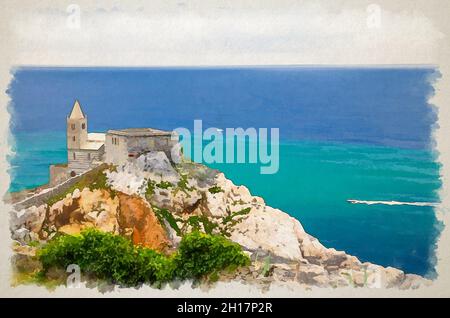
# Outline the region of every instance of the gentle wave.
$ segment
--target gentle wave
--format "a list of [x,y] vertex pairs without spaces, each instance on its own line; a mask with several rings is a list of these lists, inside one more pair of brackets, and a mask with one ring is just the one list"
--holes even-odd
[[372,201],[358,200],[350,199],[346,201],[352,204],[363,204],[372,205],[376,204],[389,205],[401,205],[420,206],[431,206],[435,207],[439,205],[439,203],[433,202],[410,202],[390,201]]

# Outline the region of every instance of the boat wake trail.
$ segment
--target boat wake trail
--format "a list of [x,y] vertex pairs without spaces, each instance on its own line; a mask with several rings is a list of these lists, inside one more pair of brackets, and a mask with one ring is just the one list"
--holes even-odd
[[386,205],[400,205],[419,206],[430,206],[435,207],[439,205],[439,203],[433,202],[410,202],[390,201],[372,201],[358,200],[350,199],[346,201],[352,204],[360,204],[373,205],[377,204]]

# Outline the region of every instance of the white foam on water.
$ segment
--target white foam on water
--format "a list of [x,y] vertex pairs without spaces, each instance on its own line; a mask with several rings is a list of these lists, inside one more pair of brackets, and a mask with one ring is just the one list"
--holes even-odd
[[376,204],[389,205],[400,205],[419,206],[431,206],[435,207],[439,205],[441,203],[433,202],[410,202],[390,201],[373,201],[359,200],[349,199],[346,201],[352,204],[361,204],[372,205]]

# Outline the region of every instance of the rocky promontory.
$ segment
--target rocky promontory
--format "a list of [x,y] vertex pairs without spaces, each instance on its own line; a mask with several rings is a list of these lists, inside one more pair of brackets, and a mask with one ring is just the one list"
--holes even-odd
[[17,255],[33,255],[34,242],[44,243],[59,233],[76,234],[86,228],[96,228],[102,231],[128,237],[133,243],[166,253],[177,248],[183,234],[195,228],[213,233],[218,233],[239,244],[250,257],[251,265],[220,276],[221,281],[232,281],[269,286],[273,282],[295,283],[308,288],[313,286],[334,288],[343,286],[409,289],[431,284],[429,280],[391,267],[384,267],[366,262],[361,262],[358,258],[322,245],[319,240],[306,233],[300,222],[286,213],[266,205],[263,198],[252,195],[246,187],[233,184],[224,174],[200,164],[187,161],[177,164],[171,163],[163,152],[150,152],[120,167],[105,167],[92,183],[80,182],[61,197],[43,204],[11,212],[11,231]]

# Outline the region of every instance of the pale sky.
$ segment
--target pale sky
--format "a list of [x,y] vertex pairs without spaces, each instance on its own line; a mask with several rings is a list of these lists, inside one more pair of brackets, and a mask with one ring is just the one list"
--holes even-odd
[[[59,65],[239,65],[272,64],[435,64],[439,59],[436,48],[445,38],[442,32],[425,13],[425,9],[447,1],[410,1],[408,5],[400,8],[393,6],[393,1],[345,1],[345,10],[341,1],[218,1],[179,1],[167,3],[160,1],[137,1],[126,4],[115,1],[96,1],[94,6],[87,1],[71,1],[80,8],[78,20],[77,13],[70,13],[68,6],[71,2],[62,1],[60,5],[43,1],[37,5],[31,2],[19,10],[12,5],[4,13],[10,12],[15,18],[8,20],[7,28],[15,49],[14,64]],[[8,0],[4,3],[15,3]]]

